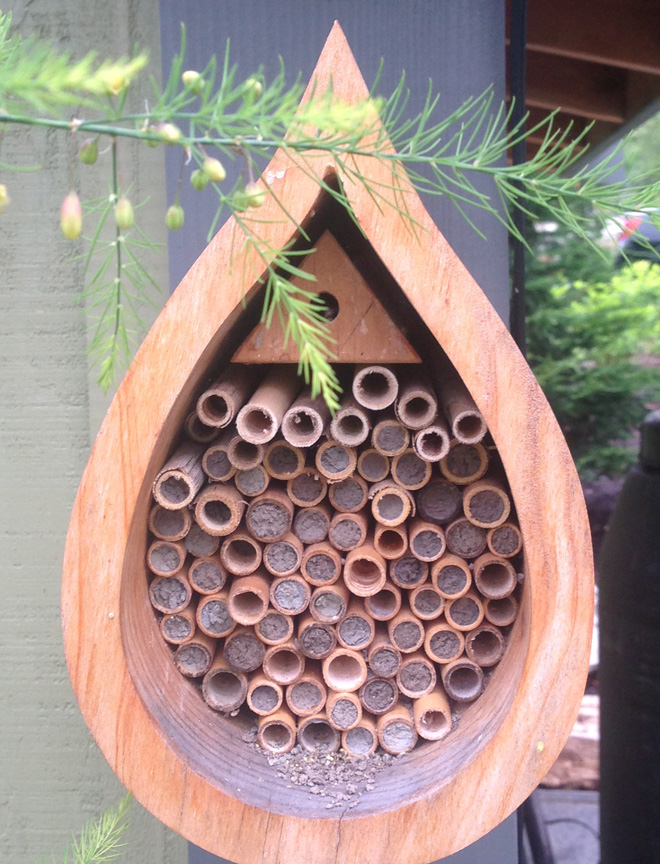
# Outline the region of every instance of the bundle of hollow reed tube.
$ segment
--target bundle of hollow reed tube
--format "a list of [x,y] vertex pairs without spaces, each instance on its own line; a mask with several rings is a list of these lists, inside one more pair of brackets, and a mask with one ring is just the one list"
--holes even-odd
[[506,648],[509,629],[517,616],[522,543],[505,477],[483,419],[458,376],[450,369],[432,384],[418,367],[363,366],[351,369],[340,410],[332,417],[321,398],[310,398],[292,366],[231,366],[202,392],[185,421],[182,440],[155,478],[149,521],[149,596],[179,672],[201,685],[201,695],[210,708],[231,716],[248,709],[257,716],[259,745],[271,753],[287,753],[297,741],[306,752],[328,754],[342,747],[351,755],[365,756],[380,746],[391,755],[408,752],[421,740],[443,739],[460,720],[461,711],[480,696]]

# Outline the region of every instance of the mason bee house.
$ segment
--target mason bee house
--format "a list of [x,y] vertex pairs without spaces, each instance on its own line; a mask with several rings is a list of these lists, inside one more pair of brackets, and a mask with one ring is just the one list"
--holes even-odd
[[[588,660],[592,590],[588,534],[580,487],[563,440],[535,380],[495,312],[412,193],[408,205],[422,232],[414,243],[396,211],[378,211],[362,188],[346,188],[360,228],[305,174],[277,153],[271,166],[277,194],[305,230],[304,238],[273,217],[273,244],[315,249],[302,266],[317,279],[312,286],[325,302],[343,394],[334,416],[297,375],[297,352],[277,320],[268,328],[258,321],[264,288],[236,258],[234,226],[228,222],[190,270],[150,332],[110,409],[84,476],[71,523],[64,571],[63,616],[68,666],[83,713],[105,756],[122,781],[154,815],[198,845],[235,862],[433,861],[463,847],[494,827],[530,793],[556,758],[577,713]],[[391,757],[387,765],[354,801],[328,808],[325,798],[289,781],[280,761],[296,747],[307,761]],[[335,27],[314,75],[321,84],[339,67],[346,75],[333,86],[346,99],[367,94],[341,32]],[[313,169],[332,184],[332,166],[319,155]]]

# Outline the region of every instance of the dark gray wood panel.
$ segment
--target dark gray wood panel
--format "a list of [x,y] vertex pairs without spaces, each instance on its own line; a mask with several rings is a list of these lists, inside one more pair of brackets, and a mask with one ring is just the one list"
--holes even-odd
[[[188,45],[186,67],[202,68],[212,53],[223,54],[227,38],[231,39],[232,57],[245,77],[262,64],[268,77],[279,70],[279,56],[283,57],[291,83],[299,72],[305,81],[309,78],[334,20],[340,21],[368,84],[374,81],[382,57],[385,63],[379,91],[384,94],[392,93],[404,69],[411,92],[408,114],[416,113],[422,106],[430,77],[441,96],[439,110],[448,114],[465,99],[480,94],[492,83],[497,105],[505,96],[504,0],[371,0],[224,0],[187,0],[160,0],[163,68],[179,45],[181,21],[186,25]],[[508,261],[506,231],[494,219],[474,209],[470,215],[488,239],[480,239],[446,199],[430,197],[425,202],[433,218],[491,300],[501,317],[508,322]],[[214,208],[211,195],[196,193],[184,182],[182,204],[186,212],[186,226],[169,240],[171,286],[175,287],[205,245]],[[168,151],[168,202],[173,200],[180,169],[180,154]],[[489,191],[489,182],[484,179],[480,189]]]

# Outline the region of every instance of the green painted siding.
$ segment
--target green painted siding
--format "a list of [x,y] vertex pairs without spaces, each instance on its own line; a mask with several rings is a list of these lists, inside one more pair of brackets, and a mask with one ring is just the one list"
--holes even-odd
[[[122,796],[122,789],[96,747],[78,711],[66,671],[62,647],[59,604],[61,562],[69,514],[88,452],[108,401],[95,386],[86,366],[86,316],[74,302],[82,287],[80,270],[66,260],[78,250],[59,237],[58,207],[69,186],[71,150],[65,137],[24,130],[5,136],[0,161],[44,166],[37,174],[10,174],[0,169],[0,182],[7,184],[12,202],[0,217],[0,535],[1,556],[0,696],[0,858],[7,864],[48,860],[53,850],[57,860],[72,832]],[[157,0],[120,0],[82,4],[76,0],[28,0],[10,4],[22,34],[35,33],[78,57],[93,47],[101,56],[129,54],[135,43],[150,50],[152,70],[160,70],[160,37]],[[130,144],[122,148],[120,162],[124,182],[135,184],[131,196],[137,201],[150,194],[155,210],[144,226],[151,239],[166,242],[162,220],[165,204],[162,152]],[[135,803],[125,862],[134,864],[184,864],[187,845]],[[74,174],[82,197],[90,198],[108,191],[103,169],[81,166],[74,160]],[[160,283],[167,289],[167,260],[163,254],[154,265]],[[136,103],[142,105],[147,88]]]

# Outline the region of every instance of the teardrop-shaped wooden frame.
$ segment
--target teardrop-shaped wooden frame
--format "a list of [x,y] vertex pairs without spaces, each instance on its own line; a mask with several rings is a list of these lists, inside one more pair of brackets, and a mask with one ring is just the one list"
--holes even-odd
[[[356,809],[343,813],[314,805],[276,778],[275,771],[206,707],[173,667],[148,604],[144,559],[151,481],[165,458],[200,378],[242,312],[242,300],[255,294],[255,274],[236,253],[232,220],[216,236],[186,276],[152,328],[117,393],[94,446],[75,502],[65,552],[62,607],[65,649],[70,675],[83,715],[109,764],[142,804],[167,825],[199,845],[238,864],[407,862],[425,864],[466,846],[497,825],[533,790],[557,757],[578,712],[588,664],[593,600],[593,571],[585,509],[579,482],[558,426],[532,374],[496,313],[433,223],[415,193],[405,194],[410,215],[419,224],[417,243],[392,208],[377,209],[365,189],[347,183],[346,190],[357,219],[375,251],[462,376],[485,417],[506,468],[525,541],[526,573],[522,610],[497,676],[456,733],[403,757]],[[279,151],[266,171],[275,192],[301,224],[314,208],[320,191],[309,170],[326,177],[333,165],[325,155],[307,159],[304,172]],[[347,100],[366,97],[367,90],[340,27],[335,24],[314,73],[317,89],[333,78],[333,91]],[[272,246],[284,247],[293,231],[269,200],[259,215],[272,220]],[[390,181],[388,168],[362,160],[362,170],[386,188]]]

